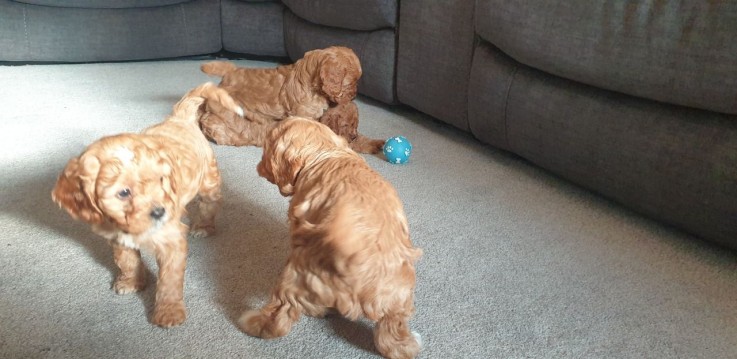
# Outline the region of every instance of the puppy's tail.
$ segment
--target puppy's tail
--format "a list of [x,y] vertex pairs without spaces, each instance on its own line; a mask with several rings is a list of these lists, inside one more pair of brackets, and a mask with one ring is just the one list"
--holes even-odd
[[212,75],[222,77],[231,72],[237,69],[237,66],[230,62],[226,61],[213,61],[201,65],[201,71],[209,75]]
[[217,86],[211,82],[207,82],[189,91],[178,103],[174,105],[172,115],[176,118],[199,121],[199,112],[201,105],[207,101],[213,101],[225,108],[236,113],[242,117],[245,114],[243,108],[239,106],[227,91]]

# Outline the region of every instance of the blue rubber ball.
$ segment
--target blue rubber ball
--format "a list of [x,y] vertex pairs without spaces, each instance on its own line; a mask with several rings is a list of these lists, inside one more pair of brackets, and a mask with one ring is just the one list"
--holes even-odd
[[412,151],[412,146],[409,140],[403,136],[395,136],[386,140],[383,148],[383,152],[388,162],[395,164],[403,164],[408,161]]

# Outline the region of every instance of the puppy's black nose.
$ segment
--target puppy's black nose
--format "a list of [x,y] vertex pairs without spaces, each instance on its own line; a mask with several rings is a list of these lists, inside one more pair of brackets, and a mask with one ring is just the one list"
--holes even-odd
[[154,219],[161,219],[164,215],[166,211],[165,208],[161,207],[156,207],[151,211],[150,216]]

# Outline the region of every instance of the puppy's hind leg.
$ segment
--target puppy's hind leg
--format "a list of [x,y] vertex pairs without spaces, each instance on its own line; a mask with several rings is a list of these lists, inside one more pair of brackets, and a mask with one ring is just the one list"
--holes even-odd
[[252,336],[267,339],[281,337],[289,333],[293,325],[299,318],[303,312],[295,291],[300,289],[295,287],[297,281],[298,275],[288,264],[284,271],[280,277],[279,284],[274,288],[270,302],[259,310],[251,310],[244,313],[239,320],[239,327],[246,333]]
[[199,192],[199,196],[198,213],[195,217],[190,233],[197,237],[205,237],[215,232],[215,217],[219,210],[222,197],[221,192],[221,183],[219,171],[217,165],[216,160],[212,159],[208,167],[207,173]]
[[378,320],[374,329],[374,342],[377,349],[382,356],[392,359],[408,359],[415,358],[419,353],[421,346],[420,338],[419,334],[410,331],[408,322],[409,314],[402,312],[400,313],[389,313]]

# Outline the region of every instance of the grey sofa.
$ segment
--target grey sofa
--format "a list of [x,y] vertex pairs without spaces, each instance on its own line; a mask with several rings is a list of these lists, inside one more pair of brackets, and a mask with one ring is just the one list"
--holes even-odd
[[484,143],[514,153],[558,175],[649,216],[716,243],[737,249],[737,41],[737,4],[729,2],[623,2],[580,0],[535,3],[494,0],[453,0],[441,1],[399,0],[272,1],[244,0],[68,0],[0,0],[0,61],[38,61],[71,62],[133,60],[211,54],[219,52],[297,58],[310,49],[338,44],[355,48],[365,70],[359,88],[361,93],[386,103],[408,105],[468,133]]
[[159,59],[218,53],[222,51],[233,53],[298,59],[308,50],[337,44],[353,48],[361,59],[365,75],[359,84],[363,94],[387,103],[395,103],[395,80],[396,36],[398,0],[344,0],[340,1],[256,0],[0,0],[0,61],[31,62],[84,62]]
[[737,248],[737,41],[737,2],[620,2],[581,0],[558,2],[528,2],[493,0],[428,2],[417,0],[401,1],[397,80],[398,100],[468,132],[481,141],[516,154],[548,170],[651,217],[726,246]]
[[63,0],[0,0],[0,61],[45,62],[80,62],[136,60],[177,57],[218,52],[222,48],[220,30],[220,0]]

